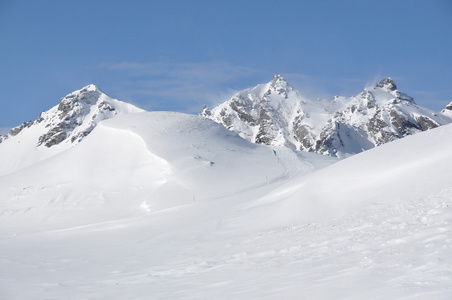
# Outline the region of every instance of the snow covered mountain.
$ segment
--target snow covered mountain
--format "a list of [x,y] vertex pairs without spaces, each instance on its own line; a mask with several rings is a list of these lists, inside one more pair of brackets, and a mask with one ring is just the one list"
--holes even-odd
[[417,105],[411,97],[399,91],[394,81],[390,78],[385,78],[376,85],[366,89],[358,95],[353,97],[335,97],[332,101],[324,100],[310,100],[303,96],[291,86],[279,75],[275,75],[271,82],[238,92],[230,99],[210,110],[205,106],[202,115],[217,122],[251,142],[271,145],[286,146],[295,149],[340,157],[358,153],[405,136],[437,127],[452,122],[452,116],[445,111],[441,112],[435,112]]
[[142,112],[143,110],[132,105],[111,98],[105,94],[96,85],[89,85],[81,89],[73,92],[60,100],[60,103],[49,110],[41,113],[39,117],[34,121],[25,122],[19,126],[14,128],[6,136],[0,136],[0,175],[8,173],[33,164],[41,160],[61,152],[75,145],[85,138],[96,127],[100,121],[124,114]]

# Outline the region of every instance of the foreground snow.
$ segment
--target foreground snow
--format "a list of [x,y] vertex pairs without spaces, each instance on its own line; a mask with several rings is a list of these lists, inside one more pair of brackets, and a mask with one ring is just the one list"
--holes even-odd
[[334,159],[311,154],[296,155],[290,150],[250,144],[209,121],[198,117],[169,113],[146,113],[121,117],[101,123],[84,142],[63,153],[31,167],[1,178],[0,185],[1,208],[0,225],[0,298],[13,299],[450,299],[452,294],[452,185],[448,180],[452,174],[452,126],[445,126],[379,147],[336,163]]

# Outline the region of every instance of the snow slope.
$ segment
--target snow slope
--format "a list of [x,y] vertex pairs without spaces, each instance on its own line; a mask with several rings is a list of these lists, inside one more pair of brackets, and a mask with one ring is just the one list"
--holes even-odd
[[447,125],[396,141],[340,161],[326,156],[302,152],[297,154],[286,148],[251,144],[212,121],[201,117],[174,113],[153,112],[126,115],[101,122],[86,139],[75,147],[14,173],[0,177],[0,298],[9,299],[378,299],[450,299],[452,292],[452,185],[448,180],[452,174],[452,125]]
[[[4,216],[24,216],[27,229],[36,230],[40,227],[78,225],[88,221],[93,222],[134,216],[149,212],[223,197],[246,190],[255,190],[260,187],[282,181],[299,173],[306,173],[314,168],[312,163],[301,161],[297,155],[285,148],[276,148],[279,156],[283,156],[287,162],[281,163],[270,148],[249,143],[213,121],[197,116],[165,112],[149,112],[124,115],[100,123],[86,139],[75,147],[6,176],[1,177],[0,194]],[[36,226],[30,227],[32,216],[36,216]],[[21,227],[22,222],[10,222]]]

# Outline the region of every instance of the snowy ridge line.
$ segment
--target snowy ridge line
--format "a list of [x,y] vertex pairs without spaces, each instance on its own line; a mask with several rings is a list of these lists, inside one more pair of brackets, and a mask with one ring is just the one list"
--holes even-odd
[[416,105],[413,98],[399,91],[394,81],[388,77],[383,79],[377,84],[367,88],[357,96],[351,97],[341,97],[337,96],[332,100],[312,100],[303,96],[291,86],[279,75],[275,75],[271,82],[237,92],[232,98],[220,104],[211,110],[204,106],[201,115],[214,121],[254,143],[289,147],[290,148],[343,158],[404,137],[410,135],[438,127],[452,122],[452,115],[448,106],[439,113]]

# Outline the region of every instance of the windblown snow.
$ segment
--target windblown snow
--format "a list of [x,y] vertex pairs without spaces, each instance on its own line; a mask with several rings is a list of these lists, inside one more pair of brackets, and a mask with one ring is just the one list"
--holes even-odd
[[[341,160],[329,156],[292,150],[283,146],[254,144],[205,117],[169,112],[140,112],[136,110],[100,121],[83,140],[58,152],[16,167],[10,164],[0,166],[0,299],[450,299],[452,295],[452,149],[452,125],[446,125],[397,140]],[[36,145],[36,135],[23,130],[19,145]],[[0,151],[23,151],[12,145],[16,135],[0,144]]]

